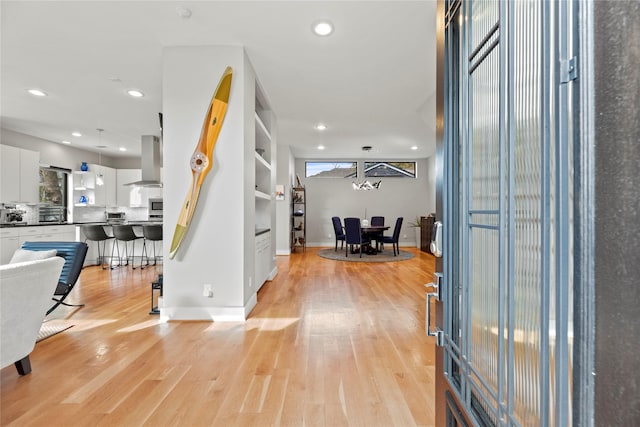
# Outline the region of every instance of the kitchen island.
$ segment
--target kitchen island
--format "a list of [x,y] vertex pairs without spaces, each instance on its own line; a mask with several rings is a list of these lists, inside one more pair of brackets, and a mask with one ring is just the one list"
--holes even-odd
[[[20,248],[25,241],[86,241],[81,226],[92,224],[102,225],[108,235],[112,236],[111,224],[104,222],[58,223],[43,222],[39,223],[29,223],[21,222],[19,223],[0,224],[0,264],[8,263],[16,250]],[[84,265],[98,265],[98,259],[97,242],[87,241],[89,248]],[[143,236],[143,225],[163,225],[158,221],[133,220],[122,223],[134,226],[135,235]],[[142,242],[136,244],[134,256],[139,264],[142,254]],[[105,250],[107,261],[110,259],[113,242],[111,238],[107,243]],[[162,254],[162,243],[156,243],[156,254]]]
[[[163,223],[158,221],[132,220],[126,221],[116,224],[105,222],[95,222],[75,223],[77,240],[85,242],[86,237],[82,231],[82,225],[99,225],[103,226],[107,235],[113,236],[112,225],[132,225],[135,235],[143,237],[143,226],[148,225],[162,225]],[[86,240],[89,247],[84,265],[100,265],[97,246],[99,242]],[[142,241],[138,241],[135,245],[133,256],[136,265],[140,264],[142,255]],[[111,260],[112,249],[115,241],[113,238],[106,241],[105,250],[105,263],[109,263]],[[156,244],[156,254],[162,255],[162,243],[151,242],[147,245]],[[153,248],[147,251],[147,255],[153,256]]]

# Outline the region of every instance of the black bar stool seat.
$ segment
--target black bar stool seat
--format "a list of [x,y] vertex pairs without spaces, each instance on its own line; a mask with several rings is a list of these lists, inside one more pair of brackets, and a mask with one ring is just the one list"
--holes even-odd
[[[136,269],[134,260],[135,250],[135,244],[136,240],[143,239],[143,236],[136,235],[131,225],[113,225],[112,228],[115,239],[116,239],[112,249],[112,260],[113,258],[113,250],[117,249],[119,265],[122,265],[122,257],[120,253],[120,247],[119,242],[124,242],[125,265],[128,265],[129,261],[129,256],[132,260],[131,264],[133,269]],[[128,242],[132,242],[132,251],[130,255],[128,251]],[[141,261],[141,268],[142,266],[142,259]],[[112,264],[112,268],[114,268]]]
[[[112,236],[107,235],[102,225],[93,224],[81,225],[81,229],[85,237],[85,242],[88,240],[97,242],[98,254],[98,261],[103,269],[106,269],[104,259],[105,261],[105,254],[106,244],[107,240],[115,238]],[[102,242],[102,249],[100,243],[100,242]]]
[[151,242],[153,249],[154,266],[155,264],[156,266],[158,257],[156,254],[156,241],[163,241],[163,229],[162,225],[158,224],[149,224],[143,226],[143,257],[146,257],[146,265],[150,265],[149,262],[149,257],[147,251],[147,241]]

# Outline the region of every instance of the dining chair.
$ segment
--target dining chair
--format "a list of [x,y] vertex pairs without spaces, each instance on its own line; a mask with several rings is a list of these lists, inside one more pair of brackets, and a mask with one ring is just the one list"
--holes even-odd
[[391,243],[393,247],[394,255],[395,257],[399,252],[399,240],[400,232],[403,220],[403,217],[397,218],[393,233],[391,236],[382,236],[382,243]]
[[371,223],[370,221],[371,226],[384,226],[384,216],[372,216],[371,219]]
[[335,245],[335,251],[337,251],[337,247],[338,241],[341,241],[341,249],[343,248],[345,239],[344,229],[341,223],[340,217],[334,216],[332,219],[333,226],[336,240]]
[[369,238],[362,235],[360,224],[360,218],[354,218],[350,217],[344,219],[345,227],[345,241],[346,245],[345,252],[345,256],[348,257],[349,249],[353,250],[353,245],[359,245],[360,258],[362,255],[363,245],[369,244],[371,243]]
[[[372,216],[371,218],[370,225],[373,226],[384,226],[384,216]],[[372,240],[376,240],[376,250],[379,250],[381,245],[383,249],[383,245],[381,241],[382,240],[383,232],[381,231],[377,233],[371,235]]]

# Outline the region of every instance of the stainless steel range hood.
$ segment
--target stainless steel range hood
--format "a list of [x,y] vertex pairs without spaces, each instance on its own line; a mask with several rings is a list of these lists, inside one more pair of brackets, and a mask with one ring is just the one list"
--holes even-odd
[[151,187],[162,187],[162,183],[160,179],[160,169],[162,160],[161,155],[161,145],[160,140],[157,136],[151,135],[143,135],[141,138],[141,162],[142,180],[124,184],[128,186]]

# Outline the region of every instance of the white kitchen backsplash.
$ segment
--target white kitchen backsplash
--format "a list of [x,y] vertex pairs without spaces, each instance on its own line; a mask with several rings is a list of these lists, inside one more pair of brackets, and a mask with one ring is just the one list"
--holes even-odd
[[37,223],[39,220],[39,211],[37,206],[31,205],[26,205],[16,204],[16,208],[26,212],[22,215],[22,222],[25,222],[29,224]]
[[[88,207],[74,208],[73,221],[75,223],[98,222],[105,222],[105,208],[86,206]],[[147,208],[131,208],[119,207],[117,208],[110,208],[106,209],[107,212],[124,212],[126,216],[126,221],[144,221],[148,220]]]

